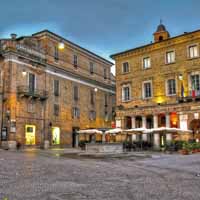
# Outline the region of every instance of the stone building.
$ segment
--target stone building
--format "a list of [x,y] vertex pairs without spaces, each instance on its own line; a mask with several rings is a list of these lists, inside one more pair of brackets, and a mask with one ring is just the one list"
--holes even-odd
[[76,130],[81,129],[111,127],[115,105],[115,80],[111,73],[110,69],[113,64],[107,60],[47,30],[45,30],[29,36],[19,37],[13,33],[9,39],[0,39],[0,86],[1,94],[0,105],[1,139],[2,145],[8,144],[10,146],[15,146],[17,142],[23,145],[53,145],[58,145],[77,146],[77,137]]
[[198,137],[200,125],[199,114],[200,116],[200,106],[199,102],[200,98],[200,30],[192,32],[186,32],[175,37],[171,37],[165,26],[161,23],[154,34],[154,41],[149,44],[115,54],[111,56],[116,61],[116,89],[117,87],[116,98],[117,105],[116,112],[116,126],[128,129],[140,127],[150,129],[152,128],[165,127],[179,128],[185,130],[190,129]]

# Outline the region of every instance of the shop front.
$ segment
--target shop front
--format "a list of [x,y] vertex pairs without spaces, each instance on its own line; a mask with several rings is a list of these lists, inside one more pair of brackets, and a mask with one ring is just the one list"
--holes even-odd
[[52,145],[59,145],[60,143],[60,128],[58,127],[52,127]]
[[34,125],[25,125],[25,144],[28,145],[35,145],[36,143],[35,144],[36,132],[36,126]]

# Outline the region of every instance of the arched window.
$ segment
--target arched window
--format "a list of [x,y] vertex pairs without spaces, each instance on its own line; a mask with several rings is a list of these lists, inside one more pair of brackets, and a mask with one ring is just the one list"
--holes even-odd
[[159,41],[162,41],[163,40],[163,36],[159,36]]

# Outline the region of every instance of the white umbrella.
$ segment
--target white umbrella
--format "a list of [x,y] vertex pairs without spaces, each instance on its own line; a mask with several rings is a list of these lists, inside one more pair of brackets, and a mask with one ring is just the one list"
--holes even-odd
[[123,130],[120,128],[114,128],[116,129],[111,129],[105,132],[105,134],[114,134],[121,133]]
[[86,130],[81,130],[77,131],[77,133],[82,134],[102,134],[102,131],[100,131],[96,129],[84,129]]

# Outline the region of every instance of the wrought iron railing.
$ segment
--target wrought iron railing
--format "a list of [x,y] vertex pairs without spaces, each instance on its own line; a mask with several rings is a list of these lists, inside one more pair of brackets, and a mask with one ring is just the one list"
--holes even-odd
[[17,93],[20,95],[27,97],[38,98],[42,100],[44,100],[48,98],[48,92],[46,90],[32,89],[28,86],[18,86],[17,89]]
[[195,100],[196,101],[200,100],[200,90],[196,90],[192,91],[194,90],[189,90],[188,93],[188,95],[183,97],[184,96],[180,97],[182,96],[177,97],[177,99],[179,103],[188,102]]

